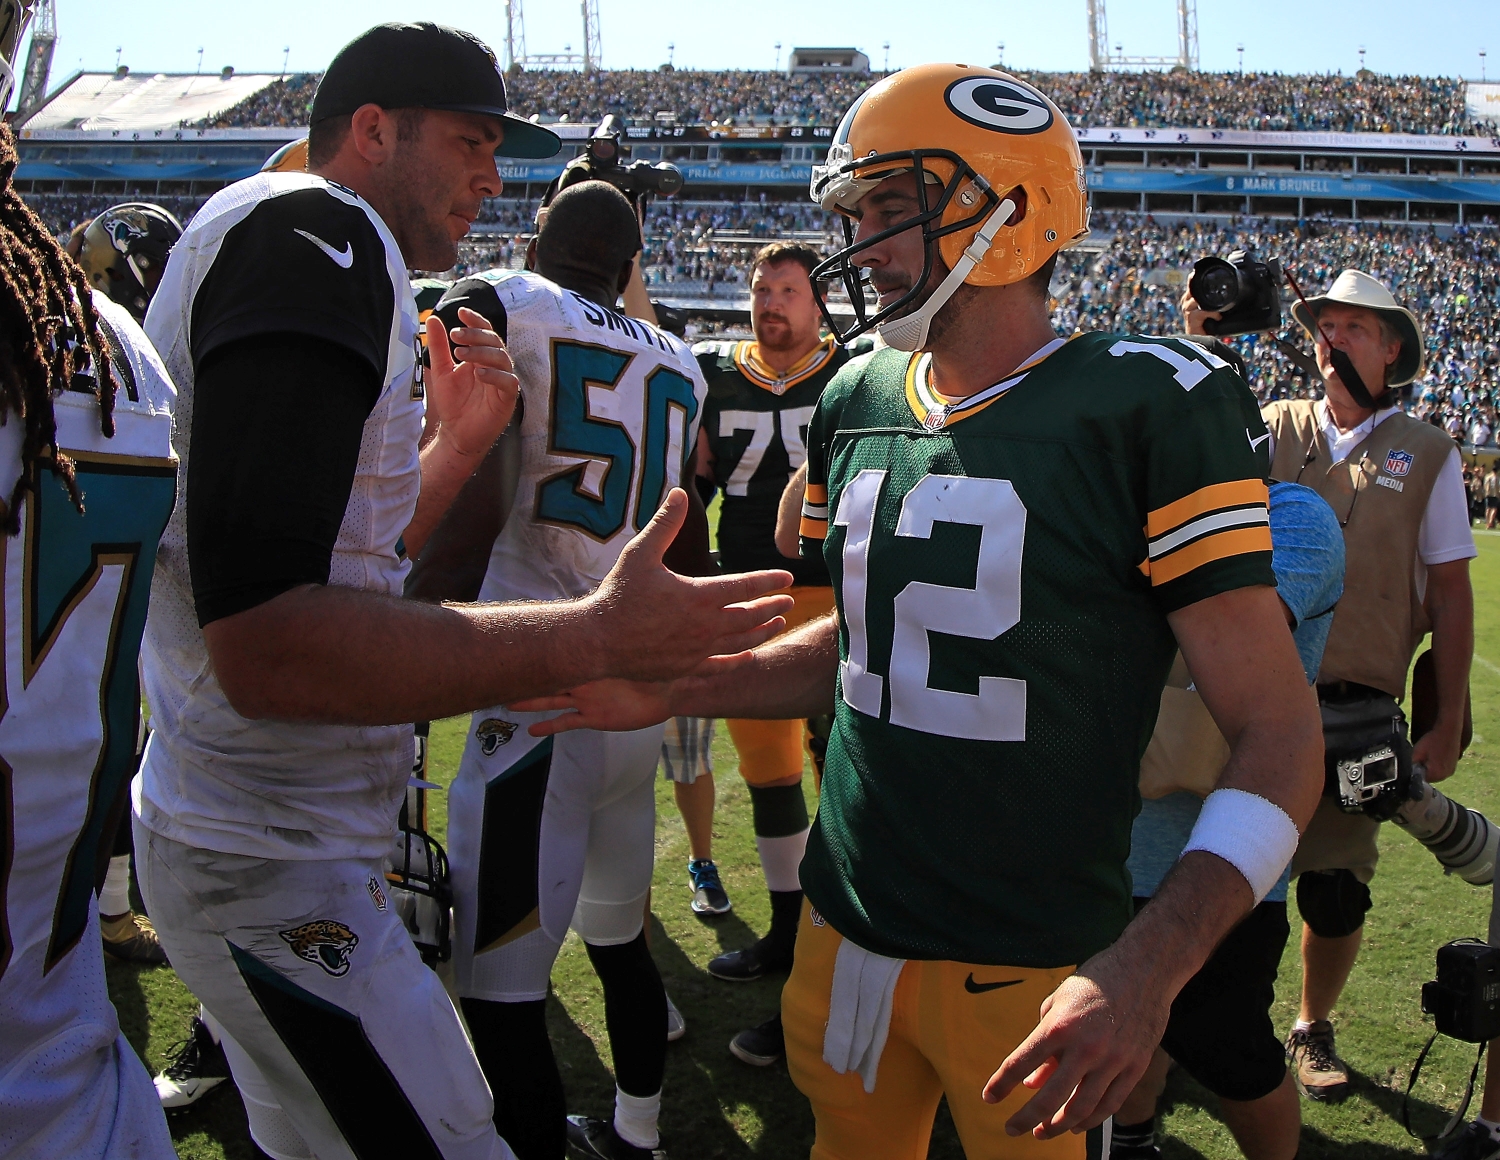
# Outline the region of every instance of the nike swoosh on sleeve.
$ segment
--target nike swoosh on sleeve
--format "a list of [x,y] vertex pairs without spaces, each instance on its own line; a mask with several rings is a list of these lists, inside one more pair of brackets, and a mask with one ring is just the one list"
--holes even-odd
[[347,241],[342,251],[336,249],[329,243],[314,234],[301,229],[295,229],[294,232],[312,242],[340,267],[347,270],[352,267],[353,260],[352,243]]
[[1251,438],[1249,430],[1246,428],[1246,433],[1251,449],[1254,450],[1258,448],[1260,444],[1266,441],[1271,437],[1269,431],[1258,438]]

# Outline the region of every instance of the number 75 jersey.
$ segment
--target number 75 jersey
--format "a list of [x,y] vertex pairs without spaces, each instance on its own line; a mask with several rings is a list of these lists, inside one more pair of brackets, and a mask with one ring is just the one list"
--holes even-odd
[[1079,963],[1115,940],[1132,913],[1127,858],[1139,767],[1175,647],[1167,613],[1231,588],[1273,584],[1264,465],[1253,441],[1265,431],[1249,390],[1222,362],[1200,347],[1168,340],[1092,334],[1057,343],[1003,381],[955,403],[937,396],[928,382],[929,356],[885,350],[839,374],[825,391],[809,430],[803,553],[821,550],[832,576],[840,619],[839,695],[817,822],[800,874],[809,899],[836,929],[866,949],[898,957],[1050,968]]
[[514,504],[494,548],[481,595],[482,600],[573,598],[587,593],[607,574],[630,539],[648,523],[671,488],[681,485],[708,388],[687,344],[661,329],[602,306],[530,272],[491,271],[478,277],[492,288],[492,296],[469,281],[458,283],[444,300],[445,307],[460,293],[504,333],[521,385],[521,469]]

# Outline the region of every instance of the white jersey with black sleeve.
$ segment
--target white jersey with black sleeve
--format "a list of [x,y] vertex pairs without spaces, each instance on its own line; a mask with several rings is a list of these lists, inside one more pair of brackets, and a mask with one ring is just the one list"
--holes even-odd
[[533,273],[495,270],[461,281],[446,293],[438,311],[446,316],[463,304],[482,313],[505,338],[521,384],[521,474],[513,506],[493,551],[479,599],[487,601],[576,598],[592,590],[609,571],[630,539],[650,521],[670,488],[681,485],[688,453],[694,446],[708,386],[687,344],[661,329],[598,304]]
[[[210,662],[200,625],[258,604],[303,581],[399,596],[409,566],[400,539],[415,510],[420,481],[418,447],[424,412],[416,309],[400,249],[376,211],[353,192],[314,175],[271,173],[238,182],[210,199],[175,246],[145,325],[180,389],[175,444],[181,500],[162,540],[143,652],[143,671],[155,729],[137,783],[136,811],[146,828],[185,845],[253,857],[299,860],[380,857],[388,845],[415,751],[411,726],[345,727],[245,719],[230,706]],[[334,347],[367,374],[373,406],[349,440],[352,473],[336,481],[320,573],[300,576],[273,552],[226,578],[215,573],[218,561],[199,552],[190,571],[189,519],[196,493],[225,503],[213,477],[221,454],[194,465],[192,442],[207,437],[194,420],[197,377],[216,355],[248,365],[257,344],[289,335],[315,353]],[[323,456],[322,430],[299,429],[288,442],[290,458]],[[254,504],[261,487],[253,478],[233,492],[233,503]],[[216,430],[217,448],[234,437]],[[277,480],[265,479],[265,493],[274,494]],[[295,494],[284,506],[302,506]]]

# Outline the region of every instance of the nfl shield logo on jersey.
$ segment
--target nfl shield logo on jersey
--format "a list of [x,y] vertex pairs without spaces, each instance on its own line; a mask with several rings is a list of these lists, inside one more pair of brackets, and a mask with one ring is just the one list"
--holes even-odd
[[1403,450],[1391,450],[1385,462],[1385,471],[1391,476],[1407,476],[1414,459],[1413,455]]

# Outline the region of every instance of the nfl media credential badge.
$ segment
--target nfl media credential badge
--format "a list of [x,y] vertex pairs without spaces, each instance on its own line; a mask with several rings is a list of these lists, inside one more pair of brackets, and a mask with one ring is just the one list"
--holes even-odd
[[1408,474],[1414,461],[1414,456],[1410,453],[1403,450],[1391,450],[1385,461],[1384,469],[1390,476],[1403,477]]

